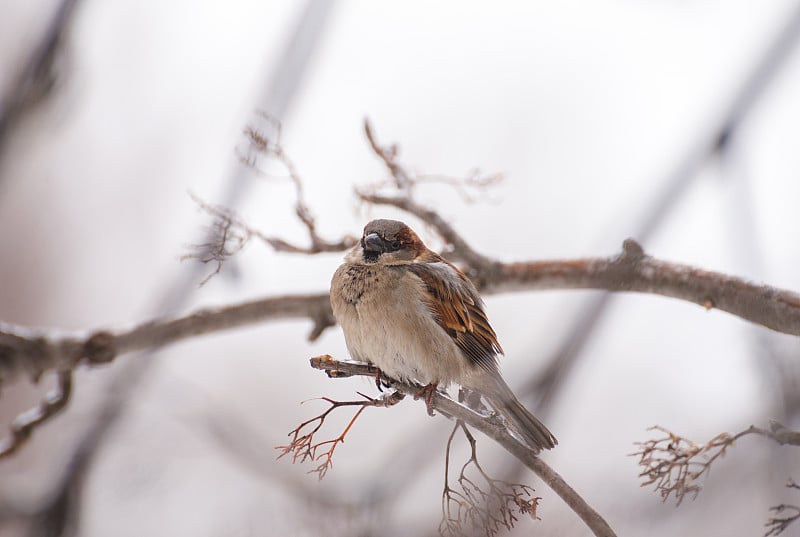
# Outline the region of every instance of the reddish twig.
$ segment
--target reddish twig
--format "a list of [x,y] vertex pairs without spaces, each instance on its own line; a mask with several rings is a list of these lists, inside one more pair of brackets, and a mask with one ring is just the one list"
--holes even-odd
[[[276,447],[280,452],[278,459],[290,454],[292,454],[292,463],[302,463],[307,461],[318,462],[317,466],[310,470],[309,473],[316,473],[320,480],[324,478],[333,463],[333,456],[337,447],[344,442],[346,436],[365,408],[370,407],[389,407],[398,403],[405,397],[403,393],[396,391],[379,398],[372,398],[361,393],[356,392],[365,399],[356,401],[337,401],[327,397],[321,397],[320,399],[330,404],[329,408],[321,414],[303,422],[288,434],[292,437],[289,444]],[[339,407],[354,406],[359,407],[340,435],[332,439],[319,442],[315,442],[315,436],[322,428],[328,416]]]

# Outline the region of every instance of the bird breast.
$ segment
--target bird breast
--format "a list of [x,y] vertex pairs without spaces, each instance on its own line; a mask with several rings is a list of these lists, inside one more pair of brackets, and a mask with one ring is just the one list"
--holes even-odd
[[363,265],[345,263],[334,274],[331,289],[331,301],[334,314],[343,329],[348,349],[353,359],[374,364],[388,377],[425,384],[432,383],[446,384],[463,381],[472,368],[452,339],[437,323],[426,303],[426,288],[421,279],[402,266]]

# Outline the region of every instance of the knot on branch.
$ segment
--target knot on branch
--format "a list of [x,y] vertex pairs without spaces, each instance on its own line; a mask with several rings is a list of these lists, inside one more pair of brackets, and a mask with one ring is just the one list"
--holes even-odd
[[79,360],[84,359],[91,365],[97,365],[109,363],[116,357],[117,354],[114,335],[107,331],[101,331],[95,333],[85,341],[80,352]]
[[645,253],[643,248],[637,241],[632,238],[628,238],[623,241],[623,251],[619,260],[624,263],[635,264],[645,257]]
[[774,420],[770,420],[769,424],[771,435],[780,445],[791,445],[800,446],[800,432],[791,430],[786,427],[782,424]]

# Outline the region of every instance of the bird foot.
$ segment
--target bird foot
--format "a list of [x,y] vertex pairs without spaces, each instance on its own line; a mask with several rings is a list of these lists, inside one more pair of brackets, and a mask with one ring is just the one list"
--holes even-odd
[[438,382],[434,382],[428,384],[417,391],[414,395],[414,399],[416,400],[423,397],[426,404],[428,414],[431,416],[434,416],[433,407],[433,396],[436,392],[438,387]]

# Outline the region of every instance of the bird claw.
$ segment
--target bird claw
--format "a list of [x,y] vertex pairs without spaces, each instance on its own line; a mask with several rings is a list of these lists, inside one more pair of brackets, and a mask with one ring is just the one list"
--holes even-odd
[[382,385],[382,373],[380,369],[376,367],[375,368],[375,381],[378,391],[382,393],[384,391]]
[[427,410],[429,416],[434,416],[433,397],[436,392],[438,387],[438,383],[429,383],[429,384],[419,389],[414,395],[414,399],[416,400],[423,396],[426,404]]

